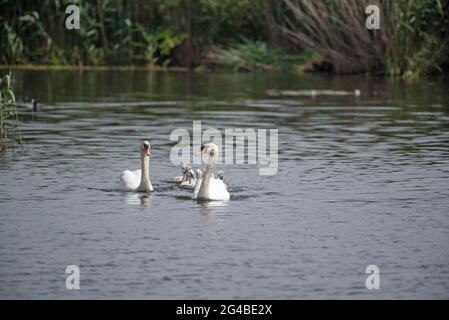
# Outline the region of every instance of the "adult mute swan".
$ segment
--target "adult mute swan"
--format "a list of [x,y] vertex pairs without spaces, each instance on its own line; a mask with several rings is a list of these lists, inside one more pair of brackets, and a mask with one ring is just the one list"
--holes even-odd
[[199,179],[195,187],[192,197],[192,199],[205,200],[230,200],[230,195],[225,185],[221,179],[216,179],[212,176],[215,163],[218,156],[218,146],[212,143],[209,143],[202,146],[201,145],[200,154],[207,153],[209,154],[208,164],[203,174],[202,179]]
[[120,180],[120,189],[126,191],[138,191],[149,192],[154,191],[150,180],[149,173],[149,164],[150,160],[151,152],[150,144],[148,140],[143,140],[140,146],[141,170],[129,171],[131,170],[124,170],[121,175]]

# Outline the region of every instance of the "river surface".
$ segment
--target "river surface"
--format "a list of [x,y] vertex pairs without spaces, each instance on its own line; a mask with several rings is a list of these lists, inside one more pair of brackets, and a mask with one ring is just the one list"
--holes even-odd
[[[344,78],[304,75],[150,73],[137,71],[12,71],[17,101],[28,102],[33,97],[38,99],[40,110],[34,114],[28,105],[19,107],[21,130],[26,143],[0,160],[0,298],[47,299],[108,299],[112,298],[179,299],[323,299],[449,298],[449,85],[443,79],[407,82],[361,77]],[[215,128],[223,132],[227,128],[278,129],[278,167],[275,175],[260,176],[260,164],[218,164],[214,170],[224,170],[231,194],[229,202],[197,202],[190,199],[191,191],[169,183],[170,178],[180,174],[180,166],[170,162],[171,131],[184,128],[192,133],[193,121],[201,121],[202,129]],[[140,169],[138,149],[142,137],[151,140],[151,178],[155,191],[150,194],[117,191],[116,186],[123,169]],[[327,95],[271,96],[267,90],[344,90],[350,92],[360,89],[361,95]],[[80,273],[80,290],[66,289],[67,265],[78,265]],[[368,265],[376,265],[380,271],[380,289],[368,290],[365,284]]]

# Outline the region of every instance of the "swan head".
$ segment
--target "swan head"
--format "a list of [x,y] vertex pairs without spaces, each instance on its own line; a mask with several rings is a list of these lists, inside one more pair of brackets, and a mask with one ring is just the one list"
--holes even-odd
[[194,177],[195,179],[195,172],[191,169],[189,170],[188,171],[189,177],[193,179]]
[[201,169],[197,169],[195,172],[196,174],[196,178],[199,179],[202,177],[202,170]]
[[218,147],[216,144],[212,143],[207,143],[202,145],[199,151],[199,154],[209,153],[207,154],[212,155],[218,156]]
[[140,145],[140,152],[142,156],[146,157],[150,157],[151,155],[151,149],[150,142],[147,140],[143,140],[141,144]]
[[219,171],[218,176],[219,179],[224,180],[224,172],[223,171]]

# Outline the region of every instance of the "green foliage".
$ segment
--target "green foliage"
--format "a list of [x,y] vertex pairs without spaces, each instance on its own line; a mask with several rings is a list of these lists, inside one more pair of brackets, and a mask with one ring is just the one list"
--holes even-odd
[[388,64],[388,68],[391,74],[396,75],[402,75],[406,77],[416,77],[424,74],[443,73],[449,69],[449,2],[438,0],[401,0],[397,2],[398,14],[397,13],[398,30],[397,35],[393,42]]
[[[324,0],[136,0],[46,0],[38,1],[16,0],[0,0],[0,64],[40,64],[105,65],[109,64],[184,65],[182,59],[191,61],[195,64],[210,53],[211,49],[217,63],[235,70],[274,69],[304,63],[302,58],[309,59],[306,49],[314,50],[333,66],[334,72],[348,73],[363,72],[378,72],[410,77],[434,73],[443,73],[449,71],[449,0],[388,0],[376,1],[381,7],[381,30],[373,32],[364,28],[365,13],[364,8],[373,1],[365,0],[346,0],[342,1]],[[70,4],[77,4],[80,8],[80,30],[66,30],[65,25],[65,7]]]
[[448,72],[449,68],[449,0],[386,0],[379,2],[374,2],[380,7],[381,21],[380,30],[369,31],[364,26],[366,16],[364,8],[373,2],[366,0],[324,1],[300,0],[283,0],[273,7],[272,19],[280,31],[299,49],[306,47],[312,48],[321,54],[327,62],[331,64],[334,72],[347,73],[365,72],[384,73],[408,77],[414,77],[427,74]]
[[267,38],[267,29],[265,15],[264,0],[198,0],[194,9],[195,14],[192,19],[195,31],[203,42],[226,44],[240,40],[242,38],[246,38],[254,40],[263,40]]
[[[0,33],[6,35],[0,39],[0,63],[77,64],[151,64],[166,65],[170,63],[172,51],[189,37],[200,44],[209,44],[215,42],[222,44],[241,36],[258,37],[263,33],[263,19],[262,0],[158,0],[146,1],[106,0],[90,1],[48,0],[32,2],[24,0],[0,0]],[[77,4],[80,8],[80,30],[66,30],[65,25],[66,14],[65,9],[68,4]]]
[[11,81],[11,73],[6,75],[2,78],[0,78],[0,152],[5,153],[8,147],[8,143],[13,142],[21,143],[21,135],[18,129],[17,125],[18,119],[16,107],[15,98],[12,88]]
[[266,44],[265,42],[244,40],[243,43],[227,49],[215,49],[214,52],[215,59],[214,63],[219,67],[236,71],[269,70],[290,70],[303,65],[316,57],[313,52],[307,51],[295,54],[289,53],[281,49],[275,48]]

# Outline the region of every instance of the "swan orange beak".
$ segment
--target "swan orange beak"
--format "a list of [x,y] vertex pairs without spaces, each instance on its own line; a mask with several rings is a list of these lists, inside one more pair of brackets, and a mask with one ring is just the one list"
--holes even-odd
[[202,145],[200,149],[197,151],[197,155],[201,155],[201,154],[205,153],[206,149],[206,146],[204,145]]

